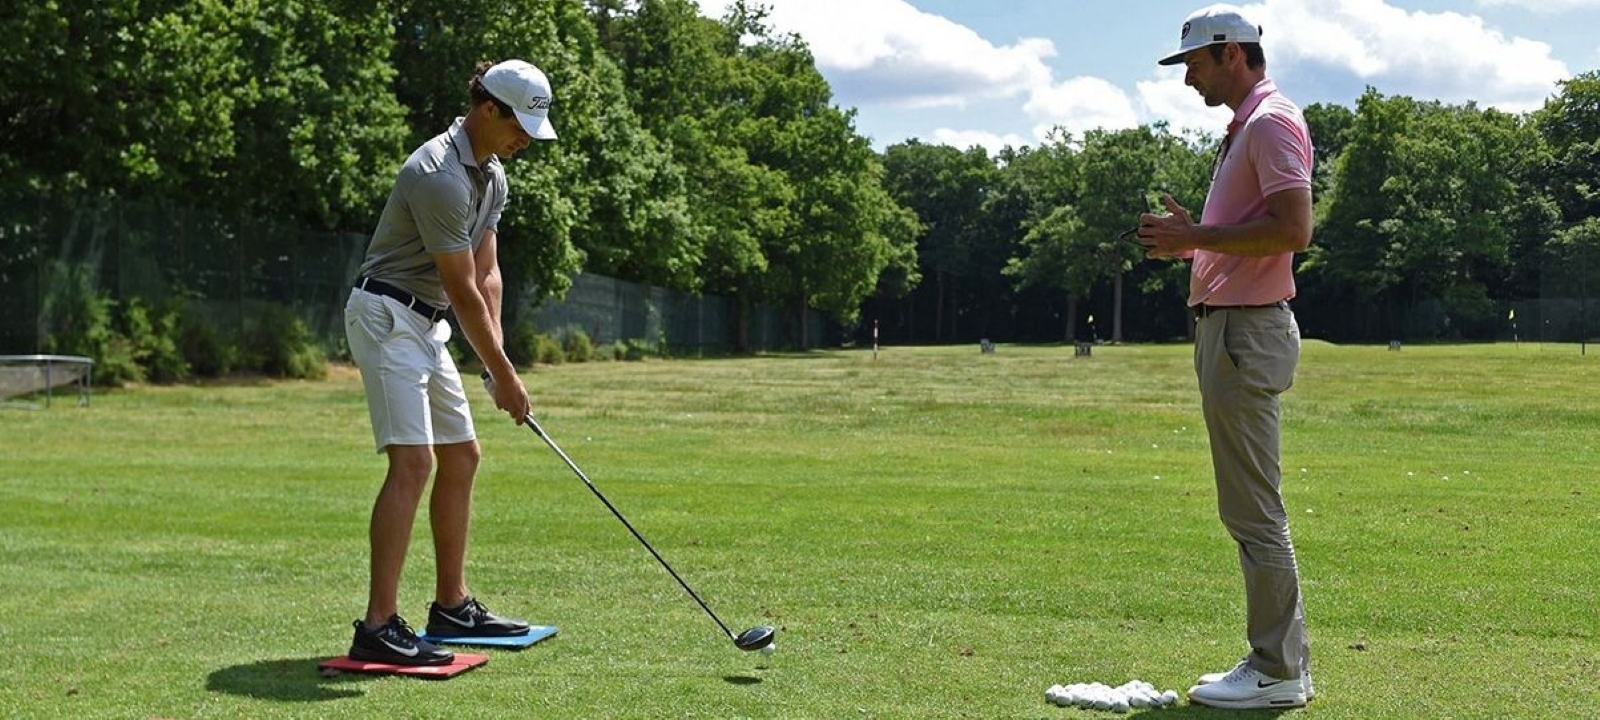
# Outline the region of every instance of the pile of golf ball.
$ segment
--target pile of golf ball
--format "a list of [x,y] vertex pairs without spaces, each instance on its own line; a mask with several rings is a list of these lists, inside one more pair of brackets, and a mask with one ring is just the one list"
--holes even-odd
[[1136,679],[1117,687],[1110,687],[1098,682],[1065,686],[1053,685],[1045,692],[1047,701],[1061,707],[1075,706],[1081,708],[1125,713],[1131,709],[1152,708],[1161,708],[1178,704],[1178,694],[1175,690],[1158,691],[1149,683]]

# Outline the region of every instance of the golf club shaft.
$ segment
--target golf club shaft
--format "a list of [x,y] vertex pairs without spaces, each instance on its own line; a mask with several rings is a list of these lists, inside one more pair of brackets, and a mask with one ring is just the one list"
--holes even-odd
[[731,631],[698,595],[673,569],[667,562],[600,491],[584,473],[529,414],[524,419],[526,425],[548,445],[585,484],[591,491],[652,555],[716,623],[730,639],[734,639],[734,635]]

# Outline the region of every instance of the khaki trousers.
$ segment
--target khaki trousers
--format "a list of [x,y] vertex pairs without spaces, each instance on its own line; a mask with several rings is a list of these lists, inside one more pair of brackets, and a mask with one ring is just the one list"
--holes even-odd
[[1293,313],[1285,306],[1213,310],[1197,321],[1194,359],[1215,473],[1219,516],[1238,546],[1247,602],[1247,634],[1251,650],[1247,660],[1256,670],[1279,679],[1297,679],[1308,667],[1308,646],[1296,560],[1281,492],[1279,395],[1291,387],[1300,352],[1300,334]]

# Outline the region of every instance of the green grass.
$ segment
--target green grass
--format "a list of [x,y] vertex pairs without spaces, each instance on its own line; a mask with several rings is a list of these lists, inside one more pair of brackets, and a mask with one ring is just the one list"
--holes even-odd
[[[775,656],[742,654],[534,435],[509,423],[475,390],[485,461],[479,480],[468,580],[492,607],[562,628],[556,638],[446,683],[367,677],[318,678],[314,662],[343,652],[365,596],[367,515],[384,467],[371,445],[359,380],[344,371],[325,381],[138,388],[96,395],[91,407],[0,411],[0,642],[0,715],[30,717],[1064,718],[1096,715],[1044,704],[1049,684],[1140,679],[1182,692],[1199,673],[1227,668],[1244,651],[1242,593],[1235,552],[1218,521],[1188,346],[1099,347],[1085,360],[1068,348],[1003,346],[992,356],[971,347],[832,352],[748,359],[562,365],[526,375],[541,421],[581,467],[735,631],[765,622],[781,627]],[[1330,718],[1577,717],[1600,713],[1600,588],[1595,559],[1600,520],[1600,358],[1572,346],[1340,347],[1308,341],[1296,386],[1285,398],[1285,490],[1301,560],[1319,697],[1301,716]],[[432,589],[432,553],[423,509],[402,591],[402,607],[419,623]],[[1153,712],[1160,718],[1231,716],[1186,706]]]

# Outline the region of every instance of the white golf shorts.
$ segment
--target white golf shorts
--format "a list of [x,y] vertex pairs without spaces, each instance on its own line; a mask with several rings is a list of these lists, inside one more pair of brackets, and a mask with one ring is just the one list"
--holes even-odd
[[345,309],[347,340],[364,385],[377,452],[382,453],[388,445],[441,445],[475,440],[475,430],[460,374],[446,345],[452,332],[447,320],[434,323],[394,299],[353,288]]

